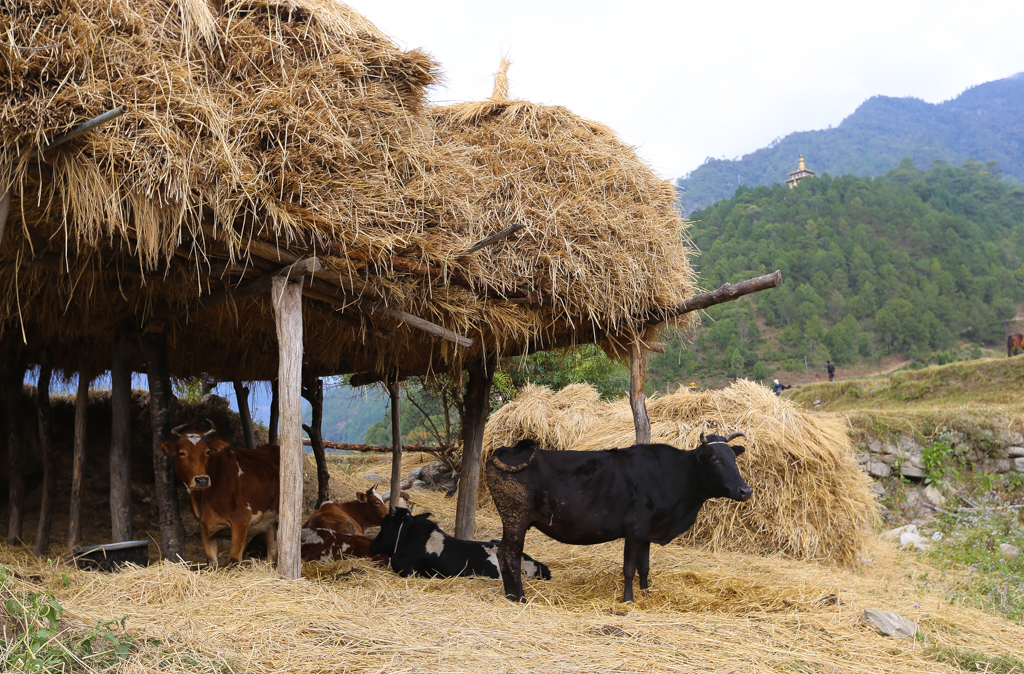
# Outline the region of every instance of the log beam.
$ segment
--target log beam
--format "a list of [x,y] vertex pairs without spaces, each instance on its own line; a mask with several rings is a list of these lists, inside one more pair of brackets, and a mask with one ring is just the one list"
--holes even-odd
[[329,483],[330,475],[327,467],[322,432],[323,406],[323,380],[309,373],[303,372],[302,395],[311,405],[311,423],[307,425],[303,424],[303,428],[309,436],[308,444],[304,438],[303,443],[312,447],[317,467],[318,489],[318,494],[315,506],[317,508],[330,499],[329,492]]
[[302,448],[301,391],[303,336],[302,311],[302,281],[290,284],[284,276],[273,279],[271,294],[275,319],[279,353],[278,379],[280,391],[280,497],[278,535],[278,574],[287,579],[298,579],[301,575],[300,533],[301,523],[303,452]]
[[268,444],[273,445],[278,445],[280,411],[279,396],[279,386],[278,379],[275,378],[270,381],[271,387],[271,404],[269,416]]
[[646,407],[645,385],[646,359],[642,344],[638,341],[631,344],[630,353],[630,372],[631,378],[629,399],[635,427],[636,444],[649,444],[651,440],[651,432],[650,421]]
[[[389,446],[371,445],[355,443],[345,443],[323,440],[322,442],[325,449],[329,449],[333,451],[360,452],[383,453],[389,453],[393,451],[393,447]],[[437,446],[432,446],[415,444],[413,445],[403,445],[402,449],[403,453],[416,452],[432,453],[441,449]],[[304,446],[312,446],[311,442],[309,438],[304,438],[303,441]]]
[[24,478],[23,461],[24,449],[21,442],[20,423],[24,373],[25,369],[22,360],[20,342],[15,342],[9,356],[10,361],[5,369],[3,400],[8,454],[9,484],[9,516],[7,536],[7,543],[12,546],[21,544],[24,513],[25,482]]
[[89,385],[91,380],[90,367],[90,348],[81,344],[80,361],[78,372],[78,382],[75,403],[72,478],[70,498],[70,512],[67,545],[68,553],[81,544],[82,539],[81,524],[82,502],[88,410]]
[[43,467],[43,479],[41,491],[40,511],[33,553],[39,558],[48,554],[51,535],[56,476],[56,468],[54,464],[54,452],[52,428],[50,414],[50,387],[52,376],[52,366],[47,362],[43,362],[40,367],[40,373],[37,385],[36,407],[41,460]]
[[[719,304],[735,300],[743,296],[779,286],[782,281],[782,275],[780,269],[770,274],[746,280],[736,284],[726,283],[715,290],[699,294],[681,302],[667,312],[667,317],[671,318],[707,308]],[[665,318],[652,318],[647,321],[648,326],[663,322]]]
[[390,485],[390,507],[399,507],[401,497],[402,467],[402,448],[400,418],[400,390],[397,376],[388,381],[387,386],[390,398],[391,410],[392,450],[392,461]]
[[157,502],[160,527],[160,545],[163,558],[172,561],[184,561],[184,529],[181,519],[176,487],[177,481],[172,458],[165,455],[161,448],[162,441],[171,438],[172,418],[171,404],[173,399],[167,353],[167,335],[162,332],[149,332],[142,335],[143,348],[145,353],[150,394],[149,404],[152,429],[152,446],[155,481],[155,497]]
[[129,344],[126,333],[122,330],[115,337],[112,347],[111,376],[111,439],[109,463],[110,473],[110,491],[111,531],[113,543],[132,540],[131,487],[131,377]]
[[233,386],[237,403],[240,420],[242,428],[243,442],[245,449],[255,449],[255,443],[253,426],[249,403],[249,397],[250,389],[244,386],[242,382],[238,380],[233,380]]
[[494,369],[493,364],[483,360],[471,360],[468,365],[468,378],[466,392],[464,398],[464,416],[462,422],[463,455],[459,475],[457,508],[454,534],[457,539],[473,540],[475,532],[475,518],[481,472],[481,454],[485,424],[490,412],[490,392],[493,380]]

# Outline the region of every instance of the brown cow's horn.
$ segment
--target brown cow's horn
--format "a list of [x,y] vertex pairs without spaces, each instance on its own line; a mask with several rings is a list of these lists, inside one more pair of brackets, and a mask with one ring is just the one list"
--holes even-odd
[[173,428],[171,432],[175,437],[181,437],[181,430],[185,428],[189,425],[186,423]]
[[207,418],[207,420],[210,425],[210,429],[201,435],[204,437],[208,436],[216,432],[216,426],[211,420]]
[[725,442],[727,443],[734,439],[738,437],[742,437],[747,440],[745,433],[737,431],[729,434],[725,438]]

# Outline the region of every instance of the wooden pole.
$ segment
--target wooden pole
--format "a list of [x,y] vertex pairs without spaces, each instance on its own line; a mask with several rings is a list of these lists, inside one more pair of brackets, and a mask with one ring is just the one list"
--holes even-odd
[[171,407],[173,395],[170,379],[167,351],[167,335],[161,331],[143,334],[143,346],[145,353],[150,394],[150,411],[152,430],[152,446],[155,483],[155,496],[157,501],[161,540],[160,545],[163,558],[173,561],[184,561],[184,528],[181,520],[177,493],[173,459],[165,455],[160,446],[163,441],[171,437],[172,420]]
[[90,375],[90,350],[85,344],[81,345],[77,391],[75,403],[72,478],[70,501],[70,511],[67,547],[69,552],[80,545],[82,541],[81,522],[83,479],[84,475],[89,393]]
[[25,487],[23,467],[23,448],[20,440],[19,427],[20,413],[24,374],[24,366],[21,360],[20,343],[16,343],[9,353],[10,361],[6,369],[3,393],[9,467],[9,518],[7,540],[8,545],[20,545],[22,541],[22,530],[24,510],[24,495]]
[[276,378],[271,381],[272,398],[269,419],[268,445],[277,445],[278,441],[280,408],[279,403],[279,386],[278,379]]
[[466,540],[472,540],[475,533],[475,518],[481,470],[481,452],[485,424],[490,411],[490,392],[493,379],[493,365],[482,360],[474,360],[469,363],[467,388],[464,398],[464,416],[462,422],[463,454],[459,475],[457,511],[454,533],[455,537]]
[[[782,281],[781,271],[777,270],[770,274],[746,280],[736,284],[726,283],[715,290],[697,295],[681,302],[674,307],[668,310],[668,317],[678,316],[737,299],[743,296],[779,286]],[[648,321],[649,326],[662,322],[665,318],[656,318]]]
[[10,188],[4,192],[3,197],[0,197],[0,243],[2,243],[6,224],[8,218],[11,200]]
[[255,444],[254,433],[251,414],[248,402],[250,389],[244,386],[242,382],[238,380],[234,380],[233,385],[236,396],[238,410],[243,432],[243,442],[246,449],[255,449]]
[[111,376],[111,406],[112,412],[110,458],[110,491],[111,533],[113,542],[132,541],[131,485],[131,389],[130,346],[125,332],[121,331],[115,337],[112,347]]
[[301,523],[303,451],[302,447],[301,388],[303,341],[302,302],[302,282],[291,283],[285,278],[274,278],[271,294],[275,318],[279,352],[278,380],[280,392],[280,494],[278,536],[278,573],[286,579],[298,579],[301,573],[300,535]]
[[315,507],[319,508],[324,502],[330,500],[329,491],[329,473],[326,462],[325,448],[322,436],[323,402],[323,380],[310,374],[304,374],[303,379],[302,395],[310,403],[312,411],[310,425],[302,425],[309,437],[309,444],[312,448],[317,466],[318,488],[318,495]]
[[51,534],[56,473],[54,464],[52,430],[50,418],[50,387],[52,376],[52,367],[47,363],[43,363],[40,368],[40,373],[37,388],[36,406],[41,460],[43,467],[43,479],[41,493],[40,511],[33,553],[39,558],[48,553]]
[[401,498],[402,466],[402,449],[400,415],[400,389],[396,375],[395,379],[389,379],[387,385],[390,397],[391,410],[392,442],[392,460],[390,490],[390,504],[393,508],[398,506]]
[[637,444],[649,444],[651,440],[650,421],[646,407],[645,384],[646,358],[639,341],[635,341],[631,344],[630,359],[630,401],[633,417]]

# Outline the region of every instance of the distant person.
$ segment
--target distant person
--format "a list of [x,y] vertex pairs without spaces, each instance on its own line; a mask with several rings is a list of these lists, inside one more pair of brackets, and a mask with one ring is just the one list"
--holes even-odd
[[777,378],[775,379],[772,388],[773,393],[777,396],[781,396],[781,393],[783,390],[791,388],[791,386],[782,385]]
[[696,392],[697,390],[697,386],[695,382],[691,382],[688,388],[690,392]]
[[834,382],[835,372],[835,367],[828,359],[826,362],[826,367],[828,375],[829,382]]

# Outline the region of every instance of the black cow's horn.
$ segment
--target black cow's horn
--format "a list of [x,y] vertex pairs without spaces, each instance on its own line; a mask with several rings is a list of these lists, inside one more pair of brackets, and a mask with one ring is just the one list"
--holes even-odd
[[211,420],[207,418],[207,420],[210,425],[210,429],[201,435],[204,437],[215,433],[217,429],[215,425]]
[[705,436],[703,432],[701,432],[700,437],[700,444],[706,444],[706,441]]
[[186,423],[173,428],[171,432],[175,437],[181,437],[181,430],[185,428],[188,424]]
[[742,437],[747,440],[745,433],[738,431],[731,433],[725,437],[725,442],[727,443],[734,439],[738,437]]

